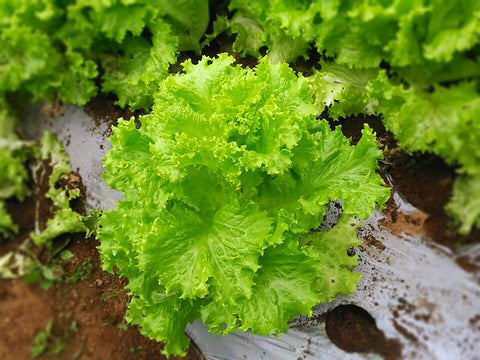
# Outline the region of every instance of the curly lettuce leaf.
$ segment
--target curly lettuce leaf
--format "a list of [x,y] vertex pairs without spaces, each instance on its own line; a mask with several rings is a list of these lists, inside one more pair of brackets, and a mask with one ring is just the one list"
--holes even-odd
[[321,70],[315,72],[314,76],[312,76],[312,87],[314,88],[316,100],[320,112],[328,107],[328,115],[336,120],[341,117],[346,117],[352,115],[365,114],[369,114],[373,112],[372,104],[366,95],[366,88],[369,82],[377,77],[379,69],[352,69],[346,66],[335,63],[322,62],[321,66]]
[[329,302],[333,300],[337,294],[347,295],[353,291],[362,275],[361,274],[352,272],[356,267],[358,263],[358,254],[351,256],[348,255],[348,248],[355,248],[362,243],[357,237],[357,231],[361,226],[361,222],[354,218],[343,215],[338,222],[333,228],[327,231],[320,231],[312,232],[302,238],[301,241],[303,246],[312,246],[317,252],[321,254],[321,275],[318,285],[321,290],[321,302]]
[[174,2],[167,0],[158,0],[161,15],[166,16],[167,21],[173,28],[175,33],[178,37],[178,51],[186,51],[190,50],[200,52],[200,41],[206,30],[209,22],[209,0],[179,0]]
[[[104,268],[130,278],[128,287],[133,298],[127,316],[130,321],[140,326],[144,334],[166,342],[165,354],[183,354],[188,342],[182,332],[186,324],[200,317],[214,331],[224,333],[248,329],[264,335],[286,331],[288,320],[301,313],[311,314],[311,308],[320,301],[330,301],[337,291],[343,293],[354,288],[358,275],[347,276],[357,258],[346,262],[342,259],[346,249],[353,244],[351,227],[339,226],[326,247],[300,246],[301,239],[320,224],[331,199],[342,199],[345,216],[367,218],[377,204],[381,207],[390,194],[375,170],[382,155],[371,130],[367,126],[359,143],[353,147],[338,128],[332,131],[327,121],[318,121],[311,82],[296,74],[285,64],[274,64],[265,58],[253,69],[232,66],[234,58],[222,53],[218,58],[203,57],[195,66],[190,60],[183,63],[184,73],[169,76],[160,83],[151,114],[140,117],[141,128],[137,128],[133,120],[119,122],[111,138],[112,148],[105,156],[105,182],[125,195],[115,209],[103,213],[98,234]],[[322,276],[339,279],[339,285],[327,285]],[[326,256],[340,260],[326,261]]]
[[119,97],[119,103],[123,106],[131,105],[134,109],[151,107],[153,101],[151,93],[160,80],[166,76],[169,66],[176,61],[176,55],[179,51],[200,50],[199,42],[209,22],[208,1],[185,0],[176,2],[158,1],[154,3],[144,0],[121,1],[117,0],[108,1],[74,0],[66,2],[54,2],[43,0],[18,0],[12,1],[0,0],[0,40],[4,45],[0,50],[0,93],[11,92],[26,92],[32,95],[33,100],[50,100],[57,96],[67,103],[82,105],[98,93],[95,80],[99,74],[98,63],[106,70],[104,91],[113,92]]
[[479,173],[462,176],[455,181],[451,199],[446,206],[446,211],[454,220],[457,225],[460,225],[459,232],[467,235],[474,226],[480,229],[480,197],[476,194],[480,194],[480,186]]
[[3,238],[7,238],[17,232],[17,228],[6,209],[6,200],[12,197],[14,197],[21,201],[26,195],[28,191],[26,184],[28,178],[28,174],[25,168],[25,163],[27,159],[26,149],[28,144],[19,140],[14,131],[15,120],[4,98],[0,92],[0,167],[2,170],[0,173],[0,234]]
[[480,148],[471,144],[478,144],[480,140],[480,97],[478,91],[478,84],[473,81],[460,83],[447,88],[442,86],[434,87],[432,92],[426,92],[412,86],[407,89],[400,85],[394,86],[383,71],[380,76],[369,84],[369,96],[378,101],[375,112],[383,114],[385,124],[388,130],[392,131],[401,146],[411,151],[430,151],[446,159],[449,164],[462,164],[462,172],[472,173],[477,171],[480,167]]
[[118,97],[117,104],[122,107],[129,105],[131,109],[136,109],[149,108],[153,103],[153,94],[157,89],[159,81],[167,76],[169,65],[175,62],[177,45],[178,41],[167,24],[160,22],[150,25],[152,36],[150,41],[142,37],[128,37],[121,43],[120,48],[124,54],[123,56],[113,55],[105,55],[102,63],[106,71],[103,81],[102,88],[103,92],[114,92]]
[[298,241],[290,239],[275,247],[270,247],[265,250],[265,254],[260,259],[260,266],[256,275],[251,297],[241,299],[233,306],[226,304],[215,302],[201,308],[202,320],[209,325],[209,331],[225,334],[237,329],[267,336],[271,334],[277,334],[288,331],[288,322],[294,317],[300,314],[312,315],[312,307],[319,303],[320,289],[317,284],[321,276],[321,258],[319,254],[311,249],[298,250]]
[[16,233],[18,230],[18,226],[15,225],[9,213],[7,212],[5,203],[4,202],[0,200],[0,236],[4,238],[7,238],[12,234]]
[[[27,196],[28,189],[26,184],[28,177],[28,173],[25,168],[25,164],[27,157],[26,144],[15,139],[15,135],[11,132],[8,137],[11,139],[0,138],[0,167],[2,170],[0,173],[0,234],[3,238],[7,238],[16,233],[18,229],[6,209],[6,200],[14,197],[21,201]],[[0,113],[0,122],[2,116]]]
[[126,316],[126,320],[135,325],[140,325],[140,331],[143,335],[161,342],[165,342],[165,346],[161,352],[167,356],[174,354],[181,356],[185,356],[190,341],[185,332],[187,324],[193,322],[198,316],[198,306],[197,302],[187,299],[181,299],[175,294],[165,294],[155,277],[146,275],[141,280],[141,286],[131,285],[127,286],[142,296],[134,297],[128,305],[128,310]]
[[236,35],[233,49],[244,55],[260,56],[259,49],[266,48],[272,60],[294,62],[299,56],[308,57],[308,49],[313,44],[318,52],[349,68],[364,69],[377,69],[386,63],[400,73],[405,71],[421,76],[449,63],[458,65],[450,67],[450,75],[464,71],[460,65],[472,57],[472,53],[478,53],[480,26],[480,3],[475,0],[458,0],[454,1],[440,0],[410,1],[400,0],[381,2],[362,0],[349,1],[345,0],[324,1],[280,0],[257,1],[231,0],[229,8],[233,13],[232,18],[218,17],[209,40],[223,31]]
[[[259,269],[258,259],[267,245],[272,221],[253,204],[242,207],[232,202],[217,210],[213,216],[202,217],[195,211],[179,204],[172,204],[172,208],[160,215],[143,246],[143,253],[140,257],[141,266],[146,266],[157,274],[160,282],[165,285],[166,291],[180,294],[180,298],[202,298],[210,292],[211,297],[234,303],[238,297],[251,297],[254,273]],[[160,257],[163,262],[157,262]],[[214,291],[209,290],[210,285]]]
[[48,178],[49,188],[45,196],[51,200],[53,205],[52,212],[52,217],[48,219],[45,229],[40,229],[36,226],[35,231],[30,235],[35,244],[40,245],[47,245],[51,244],[52,240],[63,234],[69,233],[88,232],[88,228],[84,225],[85,217],[70,208],[70,201],[81,196],[80,189],[76,188],[72,189],[59,187],[59,182],[62,176],[66,176],[72,172],[69,159],[63,147],[62,143],[57,140],[52,132],[45,131],[40,142],[39,155],[39,159],[41,159],[33,169],[34,179],[39,172],[39,168],[45,167],[45,161],[52,170]]
[[20,200],[24,198],[27,192],[26,181],[28,178],[28,174],[25,168],[26,155],[24,150],[25,144],[19,141],[11,141],[0,139],[0,162],[2,171],[0,173],[0,199],[5,200],[11,197],[15,197]]

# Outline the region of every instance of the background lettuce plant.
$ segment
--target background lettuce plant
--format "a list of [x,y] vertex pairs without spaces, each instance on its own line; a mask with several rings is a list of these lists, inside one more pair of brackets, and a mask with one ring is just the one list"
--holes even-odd
[[[127,314],[128,321],[139,326],[145,335],[166,343],[165,354],[182,354],[189,343],[183,331],[188,323],[200,318],[215,332],[223,334],[241,330],[267,335],[288,330],[287,321],[301,313],[311,315],[314,304],[333,300],[336,294],[346,294],[354,290],[360,275],[351,272],[357,264],[357,257],[348,257],[347,248],[358,245],[356,233],[359,218],[367,218],[377,204],[381,206],[389,198],[389,191],[375,171],[382,156],[371,129],[365,126],[362,139],[356,146],[351,146],[338,127],[332,131],[327,122],[318,120],[310,82],[290,69],[286,64],[276,66],[264,58],[254,70],[233,66],[234,59],[222,53],[217,59],[205,57],[195,66],[189,60],[183,64],[184,73],[169,76],[160,83],[151,114],[140,117],[141,128],[137,128],[133,120],[120,122],[111,139],[112,148],[104,158],[106,183],[125,194],[116,209],[103,212],[98,233],[104,269],[129,278],[128,288],[133,296]],[[317,231],[331,200],[341,200],[343,209],[341,220],[329,231]]]
[[152,103],[151,93],[155,87],[155,83],[166,76],[170,64],[175,63],[177,52],[189,50],[200,51],[199,41],[207,27],[209,19],[208,0],[186,0],[173,2],[165,0],[108,0],[104,1],[88,0],[0,0],[0,42],[5,45],[0,48],[0,95],[10,92],[25,92],[32,95],[34,100],[51,100],[56,96],[69,104],[82,105],[97,93],[97,86],[94,81],[100,72],[100,63],[103,73],[102,88],[104,92],[112,92],[118,96],[118,104],[123,107],[129,104],[133,109],[148,108]]

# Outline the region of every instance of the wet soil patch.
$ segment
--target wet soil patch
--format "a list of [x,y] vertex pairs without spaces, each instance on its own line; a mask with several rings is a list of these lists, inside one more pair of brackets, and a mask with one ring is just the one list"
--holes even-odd
[[480,230],[474,229],[468,236],[458,235],[458,229],[447,214],[444,209],[450,198],[456,176],[453,168],[449,167],[442,159],[434,155],[415,153],[411,156],[401,151],[393,153],[387,160],[392,164],[388,170],[398,191],[405,196],[410,203],[428,215],[423,225],[424,232],[436,242],[454,249],[462,245],[480,242]]
[[387,339],[384,333],[377,328],[375,321],[371,315],[365,310],[355,305],[341,305],[327,313],[326,320],[326,332],[329,339],[337,346],[341,349],[347,352],[372,353],[376,353],[382,356],[386,359],[392,360],[401,358],[401,345],[399,341],[395,339]]

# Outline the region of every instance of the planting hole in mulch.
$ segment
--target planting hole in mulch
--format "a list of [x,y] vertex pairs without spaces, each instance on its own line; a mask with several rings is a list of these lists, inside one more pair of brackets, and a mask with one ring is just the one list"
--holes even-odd
[[352,304],[341,305],[328,312],[326,318],[326,332],[329,339],[337,346],[346,352],[375,353],[381,355],[386,359],[392,360],[401,358],[401,345],[399,341],[395,339],[387,339],[384,333],[377,328],[375,320],[367,311],[360,307]]

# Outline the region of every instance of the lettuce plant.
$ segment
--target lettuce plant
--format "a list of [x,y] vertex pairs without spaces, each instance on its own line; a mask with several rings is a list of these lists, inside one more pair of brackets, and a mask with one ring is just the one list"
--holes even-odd
[[6,201],[11,198],[15,198],[19,200],[23,200],[28,192],[26,182],[28,178],[28,173],[25,167],[26,155],[25,144],[18,139],[13,130],[14,123],[14,119],[5,101],[0,96],[0,167],[2,170],[0,173],[0,236],[4,238],[8,238],[18,230],[6,209]]
[[[137,128],[134,121],[120,121],[111,138],[112,148],[104,158],[105,180],[112,188],[123,192],[125,198],[118,202],[116,209],[103,212],[98,232],[101,256],[106,270],[128,277],[128,288],[132,295],[127,314],[128,321],[139,326],[145,335],[166,343],[165,354],[183,354],[189,343],[184,331],[187,324],[199,318],[214,332],[224,334],[242,330],[264,335],[275,334],[288,330],[287,322],[300,313],[311,315],[314,304],[331,301],[337,295],[352,292],[361,274],[352,273],[358,258],[347,256],[347,248],[358,245],[356,234],[359,218],[367,218],[377,204],[381,206],[389,196],[389,191],[375,172],[382,154],[369,127],[365,126],[362,139],[353,147],[338,127],[332,131],[327,121],[319,120],[310,81],[295,73],[285,64],[273,64],[264,58],[254,70],[233,66],[234,59],[222,53],[218,58],[205,57],[195,66],[190,60],[183,63],[184,73],[169,76],[160,83],[151,114],[140,117],[141,128]],[[316,231],[332,200],[341,200],[343,211],[340,221],[329,231]]]

